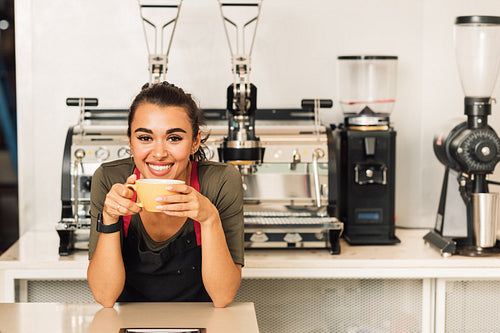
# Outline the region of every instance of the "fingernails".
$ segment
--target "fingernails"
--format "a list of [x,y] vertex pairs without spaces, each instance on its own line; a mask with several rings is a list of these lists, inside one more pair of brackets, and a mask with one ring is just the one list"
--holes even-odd
[[173,186],[170,186],[170,185],[165,188],[168,190],[173,190]]

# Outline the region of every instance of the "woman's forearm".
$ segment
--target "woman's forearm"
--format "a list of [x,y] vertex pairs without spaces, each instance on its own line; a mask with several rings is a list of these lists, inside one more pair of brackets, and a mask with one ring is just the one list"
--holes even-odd
[[207,222],[201,224],[202,247],[202,274],[204,286],[216,307],[225,307],[233,301],[241,281],[241,265],[235,264],[228,249],[222,226],[218,216],[213,221]]
[[87,274],[88,282],[93,295],[96,301],[105,307],[112,307],[121,293],[123,289],[125,281],[125,271],[121,252],[120,241],[120,232],[109,234],[100,233],[97,245],[92,258],[89,263]]

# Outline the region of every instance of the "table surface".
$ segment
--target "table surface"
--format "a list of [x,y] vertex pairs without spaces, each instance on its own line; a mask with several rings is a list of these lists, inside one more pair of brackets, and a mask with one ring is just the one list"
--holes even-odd
[[[347,278],[380,277],[436,278],[443,277],[500,277],[500,256],[484,257],[468,257],[455,255],[445,258],[432,246],[425,244],[423,237],[429,230],[425,229],[396,229],[396,236],[401,239],[401,244],[377,246],[351,246],[341,239],[341,255],[330,255],[327,249],[249,249],[245,251],[245,266],[243,270],[243,278],[292,277],[304,278],[313,277],[343,277]],[[10,248],[0,258],[0,270],[29,270],[42,272],[49,270],[63,270],[62,277],[73,278],[77,275],[85,280],[88,261],[88,251],[77,251],[69,256],[62,257],[58,255],[59,239],[56,230],[44,230],[42,231],[28,231]]]
[[31,333],[35,332],[46,333],[80,333],[84,332],[99,333],[118,333],[121,328],[206,328],[206,332],[222,333],[226,332],[255,333],[259,332],[253,303],[234,303],[225,308],[214,308],[212,303],[117,303],[114,308],[104,308],[96,304],[27,303],[0,303],[0,333]]

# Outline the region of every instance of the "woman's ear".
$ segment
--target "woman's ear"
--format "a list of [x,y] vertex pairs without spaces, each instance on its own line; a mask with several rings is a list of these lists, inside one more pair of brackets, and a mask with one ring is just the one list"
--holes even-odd
[[201,140],[201,130],[199,130],[197,136],[194,138],[191,151],[191,155],[194,155],[192,154],[196,153],[200,146]]

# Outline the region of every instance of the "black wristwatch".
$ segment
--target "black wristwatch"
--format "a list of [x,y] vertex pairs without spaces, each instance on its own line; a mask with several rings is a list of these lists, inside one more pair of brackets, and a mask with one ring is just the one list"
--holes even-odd
[[101,233],[114,233],[120,231],[122,226],[123,222],[122,218],[119,218],[118,222],[109,225],[105,225],[103,222],[102,214],[100,212],[97,217],[97,223],[96,230]]

